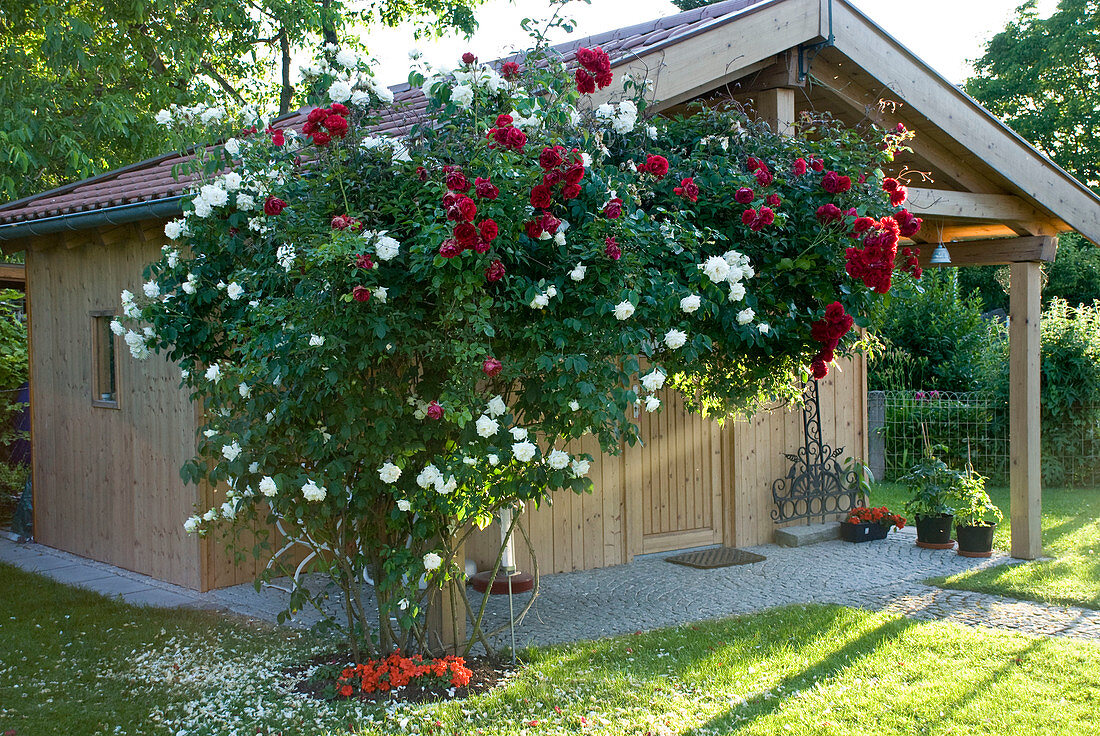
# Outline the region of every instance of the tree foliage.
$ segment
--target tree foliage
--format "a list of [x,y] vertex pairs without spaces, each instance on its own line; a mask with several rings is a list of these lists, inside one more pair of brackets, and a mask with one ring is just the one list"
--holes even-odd
[[355,4],[332,0],[258,0],[249,4],[233,0],[60,0],[0,0],[0,201],[14,199],[163,152],[169,139],[153,122],[154,113],[173,104],[188,106],[226,96],[230,102],[287,111],[306,101],[290,74],[293,53],[327,43],[348,45],[347,31],[356,23],[380,22],[392,25],[410,18],[419,18],[426,33],[455,28],[467,33],[475,27],[472,10],[479,0],[382,0]]
[[1056,11],[1047,19],[1039,18],[1037,0],[1029,0],[1018,8],[1016,17],[989,42],[985,54],[975,62],[975,75],[966,82],[966,90],[992,112],[1072,174],[1093,188],[1100,184],[1100,143],[1095,134],[1100,122],[1100,0],[1060,0]]

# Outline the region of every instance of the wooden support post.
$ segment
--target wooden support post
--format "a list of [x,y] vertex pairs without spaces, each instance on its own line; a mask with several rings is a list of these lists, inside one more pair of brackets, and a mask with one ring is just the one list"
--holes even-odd
[[793,135],[795,115],[795,93],[793,89],[787,88],[774,88],[761,91],[756,96],[756,106],[758,116],[771,127],[772,131],[784,135]]
[[1011,555],[1016,558],[1034,559],[1042,555],[1041,529],[1040,420],[1040,301],[1041,275],[1039,262],[1011,263],[1010,286],[1010,394],[1009,403],[1011,534]]

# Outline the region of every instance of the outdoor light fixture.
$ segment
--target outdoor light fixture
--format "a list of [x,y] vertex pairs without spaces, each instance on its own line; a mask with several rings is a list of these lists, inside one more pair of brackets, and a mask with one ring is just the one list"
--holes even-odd
[[931,264],[942,265],[951,263],[951,258],[948,250],[945,244],[941,242],[942,243],[937,244],[931,256],[930,261]]

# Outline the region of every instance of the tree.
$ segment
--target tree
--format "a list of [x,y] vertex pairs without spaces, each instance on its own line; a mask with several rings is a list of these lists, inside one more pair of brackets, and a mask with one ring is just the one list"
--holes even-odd
[[990,41],[983,56],[975,62],[975,75],[966,82],[966,91],[1073,175],[1092,187],[1100,186],[1100,142],[1094,133],[1100,125],[1100,45],[1096,42],[1100,29],[1100,0],[1060,0],[1056,11],[1047,19],[1039,18],[1036,0],[1028,0],[1018,9],[1016,17]]
[[353,23],[397,23],[410,18],[420,19],[425,33],[454,28],[467,33],[475,27],[472,10],[479,0],[377,0],[354,12],[338,0],[258,0],[246,4],[236,0],[109,0],[105,3],[82,0],[0,0],[0,200],[15,199],[165,151],[167,136],[154,122],[156,112],[172,105],[190,106],[224,96],[235,105],[250,104],[284,113],[305,102],[305,95],[294,87],[290,73],[293,53],[319,46],[318,40],[346,46],[352,44],[345,32]]
[[[777,396],[797,397],[803,376],[824,377],[832,360],[856,344],[852,326],[891,285],[899,237],[920,227],[919,221],[889,203],[898,186],[880,168],[906,136],[896,133],[863,136],[827,120],[804,119],[790,138],[750,123],[737,108],[705,109],[686,119],[645,118],[644,81],[625,80],[626,99],[594,108],[587,95],[612,83],[609,57],[599,49],[578,51],[579,67],[564,72],[556,52],[544,45],[497,70],[468,54],[454,73],[416,67],[409,79],[428,96],[427,117],[401,140],[370,133],[381,98],[364,59],[315,82],[328,91],[330,105],[313,110],[300,131],[265,131],[231,142],[200,166],[207,179],[185,202],[185,216],[165,227],[174,244],[149,269],[139,295],[123,293],[124,320],[111,325],[139,359],[159,350],[183,368],[183,382],[202,406],[205,425],[185,477],[228,489],[224,505],[199,511],[186,525],[194,532],[229,523],[276,522],[317,553],[316,563],[343,592],[344,627],[357,657],[430,645],[421,614],[461,572],[460,541],[503,509],[544,503],[553,489],[585,492],[590,457],[570,444],[590,435],[609,453],[637,439],[634,408],[658,412],[666,380],[696,410],[718,418],[752,411]],[[375,584],[376,616],[361,600],[359,583],[368,572]],[[316,592],[298,588],[290,607],[316,601]],[[466,651],[482,636],[476,623]]]

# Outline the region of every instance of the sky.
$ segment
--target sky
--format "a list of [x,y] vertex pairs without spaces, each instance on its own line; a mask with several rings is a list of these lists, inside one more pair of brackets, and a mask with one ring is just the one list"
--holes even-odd
[[[924,0],[905,2],[894,0],[851,0],[859,9],[951,82],[962,83],[972,70],[969,61],[981,56],[985,43],[1005,26],[1023,0]],[[497,58],[526,45],[526,36],[519,23],[525,17],[541,18],[547,15],[548,4],[540,0],[489,0],[476,11],[480,26],[472,41],[454,37],[414,40],[411,25],[393,29],[374,29],[364,36],[371,54],[380,61],[377,73],[386,84],[395,84],[406,80],[409,48],[418,48],[432,64],[455,66],[460,55],[469,49],[484,60]],[[667,0],[592,0],[590,5],[574,1],[565,12],[578,22],[573,37],[582,37],[680,12]],[[1040,12],[1045,15],[1053,11],[1058,0],[1039,0]],[[559,34],[554,40],[567,40],[567,35]]]

